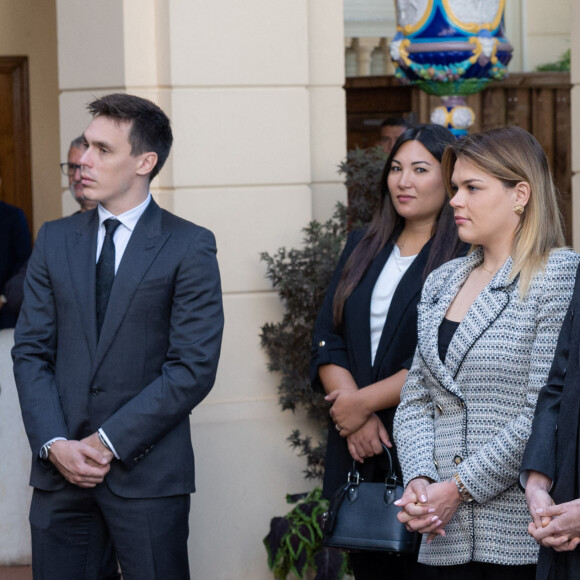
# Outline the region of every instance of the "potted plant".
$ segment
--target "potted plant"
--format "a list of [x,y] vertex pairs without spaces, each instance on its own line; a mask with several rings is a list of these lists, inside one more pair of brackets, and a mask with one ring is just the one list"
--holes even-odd
[[323,513],[327,510],[327,501],[322,499],[320,488],[316,488],[309,493],[287,496],[287,502],[295,505],[285,516],[272,518],[269,533],[263,540],[268,554],[268,564],[276,579],[285,580],[290,572],[299,578],[312,577],[316,580],[340,580],[348,571],[348,561],[342,551],[322,546],[321,522]]

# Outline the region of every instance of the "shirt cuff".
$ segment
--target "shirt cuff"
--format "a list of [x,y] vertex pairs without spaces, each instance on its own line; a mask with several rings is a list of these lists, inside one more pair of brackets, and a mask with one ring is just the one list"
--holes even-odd
[[98,428],[98,432],[107,444],[109,448],[113,453],[115,458],[119,460],[120,458],[113,445],[102,428]]
[[[529,476],[529,470],[525,470],[520,473],[519,480],[520,486],[525,492],[527,484]],[[553,487],[554,482],[552,481],[549,488],[548,493],[550,493]]]

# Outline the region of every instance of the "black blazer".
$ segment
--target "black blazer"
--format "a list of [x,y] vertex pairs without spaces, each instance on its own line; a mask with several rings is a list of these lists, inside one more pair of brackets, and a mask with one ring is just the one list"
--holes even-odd
[[[580,498],[580,449],[579,445],[580,419],[580,266],[577,271],[574,291],[559,337],[555,355],[547,383],[540,392],[532,426],[532,432],[527,444],[522,463],[521,470],[533,470],[543,473],[553,480],[551,495],[557,504]],[[576,548],[573,552],[558,552],[541,546],[536,579],[541,580],[550,577],[572,580],[580,580],[580,548]]]
[[[20,269],[30,256],[31,250],[31,238],[24,212],[15,206],[0,202],[0,294],[5,294],[5,285]],[[17,309],[1,308],[0,313],[0,329],[14,327],[18,313]]]
[[213,233],[164,211],[152,200],[134,229],[117,271],[99,341],[97,337],[95,287],[98,216],[97,209],[43,225],[27,270],[22,311],[15,331],[14,370],[25,427],[32,450],[31,486],[51,491],[65,486],[64,478],[50,463],[39,460],[40,447],[55,436],[80,440],[102,427],[121,458],[113,461],[105,480],[112,491],[121,497],[146,498],[185,494],[194,491],[194,465],[188,413],[206,396],[214,384],[221,343],[223,320],[220,282]]
[[[357,231],[350,234],[315,323],[312,345],[311,378],[313,389],[322,390],[317,367],[326,364],[335,364],[349,370],[360,388],[388,377],[405,368],[410,369],[417,341],[417,307],[423,283],[423,275],[432,241],[426,244],[400,281],[392,300],[375,358],[375,363],[371,366],[370,305],[372,293],[377,280],[392,250],[398,234],[394,235],[379,253],[345,304],[342,329],[334,329],[332,314],[332,303],[343,268],[348,258],[363,236],[365,231]],[[328,432],[328,440],[323,487],[323,495],[329,499],[339,486],[344,483],[353,463],[345,441],[333,427]],[[359,470],[366,480],[379,480],[384,476],[382,467],[384,463],[380,456],[366,460]],[[378,413],[391,438],[393,420],[396,406]],[[398,472],[401,477],[395,450],[394,457]]]

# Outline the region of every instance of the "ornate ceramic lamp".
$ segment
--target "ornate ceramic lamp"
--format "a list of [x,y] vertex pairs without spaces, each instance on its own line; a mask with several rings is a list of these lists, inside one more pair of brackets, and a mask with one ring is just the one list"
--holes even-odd
[[448,127],[457,135],[465,134],[474,121],[474,111],[465,104],[465,96],[483,90],[491,80],[501,79],[506,75],[513,48],[504,36],[504,16],[505,0],[395,0],[397,19],[397,33],[391,44],[391,57],[395,65],[397,77],[406,79],[428,93],[442,97],[443,104],[432,112],[431,121]]

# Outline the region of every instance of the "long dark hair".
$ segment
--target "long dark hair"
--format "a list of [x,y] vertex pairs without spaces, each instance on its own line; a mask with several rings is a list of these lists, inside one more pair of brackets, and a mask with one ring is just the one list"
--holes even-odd
[[[402,145],[410,141],[419,141],[440,163],[446,147],[455,143],[455,138],[451,132],[442,126],[429,124],[421,124],[407,129],[397,140],[386,162],[380,185],[381,198],[379,211],[374,216],[363,238],[353,251],[345,265],[333,301],[333,317],[336,328],[341,325],[344,307],[346,301],[380,251],[394,234],[398,235],[404,227],[405,220],[395,210],[388,187],[388,179],[393,159]],[[462,245],[458,237],[452,209],[448,203],[444,203],[437,217],[432,238],[432,243],[423,276],[423,281],[430,272],[457,255]]]

